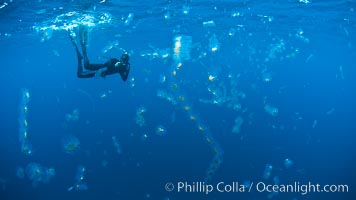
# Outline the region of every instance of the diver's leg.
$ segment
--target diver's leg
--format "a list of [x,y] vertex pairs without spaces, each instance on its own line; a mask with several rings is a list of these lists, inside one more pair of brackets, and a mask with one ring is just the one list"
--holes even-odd
[[89,60],[87,54],[87,44],[88,34],[88,30],[86,26],[82,25],[79,28],[80,43],[81,43],[82,50],[84,57],[84,67],[86,68],[87,65],[89,65]]
[[72,45],[73,45],[75,49],[77,54],[78,62],[82,60],[83,57],[79,51],[77,44],[75,40],[72,32],[70,31],[68,31],[68,34],[72,43]]
[[86,71],[84,72],[80,72],[82,73],[78,72],[77,75],[77,77],[80,78],[91,78],[95,76],[97,74],[93,71]]
[[78,57],[77,72],[77,77],[80,78],[91,78],[95,76],[95,71],[83,71],[82,61],[82,57]]
[[68,34],[73,45],[76,51],[77,55],[77,76],[80,78],[90,78],[95,76],[95,72],[94,71],[90,71],[84,72],[83,70],[82,61],[83,57],[79,51],[77,44],[71,31],[68,31]]
[[88,64],[83,66],[86,68],[84,69],[88,70],[92,70],[93,71],[97,70],[108,67],[104,64]]
[[84,58],[84,68],[87,70],[91,70],[93,71],[101,69],[106,67],[105,65],[101,64],[90,64],[87,54],[87,48],[88,32],[88,28],[85,26],[81,25],[79,28],[79,32],[80,40],[81,45]]

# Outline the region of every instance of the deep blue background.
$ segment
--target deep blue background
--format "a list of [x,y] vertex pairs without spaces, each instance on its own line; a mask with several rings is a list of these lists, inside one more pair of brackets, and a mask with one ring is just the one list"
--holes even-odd
[[[183,3],[163,1],[107,1],[103,3],[96,1],[13,1],[0,10],[0,50],[1,66],[0,178],[5,181],[5,189],[0,188],[0,199],[202,199],[267,199],[267,193],[214,193],[209,195],[188,193],[166,192],[164,186],[166,182],[189,181],[203,181],[213,154],[203,137],[199,135],[196,126],[182,109],[156,96],[157,90],[162,89],[170,91],[168,83],[159,83],[160,75],[170,76],[170,70],[174,64],[172,57],[151,59],[141,55],[161,50],[172,54],[175,35],[187,35],[193,37],[191,60],[185,61],[177,79],[199,120],[207,125],[224,152],[222,164],[213,177],[213,183],[221,181],[260,181],[266,164],[273,164],[272,177],[278,176],[282,185],[298,180],[304,184],[308,181],[323,184],[349,184],[349,193],[315,193],[304,196],[294,193],[279,194],[273,199],[354,199],[356,183],[355,142],[356,126],[354,116],[356,109],[356,73],[355,66],[356,50],[355,1],[316,1],[306,4],[296,1],[188,1]],[[123,51],[116,49],[104,55],[103,47],[114,41],[119,41],[119,46],[131,54],[131,70],[129,78],[135,78],[135,87],[114,75],[106,78],[80,79],[76,78],[76,59],[74,50],[64,30],[55,31],[48,40],[41,42],[42,35],[34,30],[33,26],[41,27],[46,21],[73,10],[80,12],[111,13],[112,23],[94,26],[90,33],[88,52],[92,62],[105,62],[106,58],[97,57],[119,57]],[[20,150],[18,123],[21,92],[22,87],[30,90],[32,96],[29,105],[29,136],[35,153],[29,157],[22,154]],[[16,178],[16,167],[24,167],[31,162],[37,162],[44,166],[56,168],[56,176],[47,183],[33,187],[30,180]],[[227,98],[235,97],[229,91],[233,89],[244,93],[247,97],[237,101],[243,106],[239,113],[231,109],[228,102],[218,105],[201,103],[200,99],[212,99],[206,88],[221,85],[227,88]],[[86,165],[88,190],[67,192],[67,188],[74,184],[77,165]],[[69,135],[75,135],[81,142],[80,151],[73,155],[67,155],[62,148],[62,139]],[[140,127],[135,123],[136,109],[143,104],[148,109],[145,114],[146,126]],[[219,51],[213,54],[209,49],[209,39],[214,33],[221,44]],[[264,100],[279,109],[278,117],[273,117],[264,111]],[[65,115],[75,109],[80,110],[80,119],[76,122],[66,122]],[[235,119],[238,115],[244,119],[241,132],[237,134],[231,132]],[[275,58],[265,61],[273,48],[282,42],[286,48],[275,54]],[[156,136],[153,130],[159,125],[167,127],[167,136]],[[117,155],[111,137],[116,136],[120,142],[123,153]],[[291,169],[285,170],[283,162],[287,157],[295,162]],[[272,74],[272,81],[266,83],[262,79],[264,71]],[[134,14],[133,21],[127,25],[123,23],[130,12]],[[214,20],[215,27],[204,27],[202,22]],[[219,78],[210,83],[207,78],[212,72]],[[295,36],[301,31],[309,43]],[[190,7],[189,14],[183,14],[183,6]],[[232,27],[237,31],[234,36],[227,35]],[[110,90],[107,99],[100,99],[101,95]],[[344,80],[340,76],[340,65],[343,69]],[[109,163],[105,168],[102,164],[103,159]],[[318,120],[316,127],[312,127],[314,120]],[[163,18],[169,12],[170,19]],[[231,81],[238,84],[232,88]],[[149,134],[145,140],[142,134]],[[287,56],[297,52],[295,56]]]

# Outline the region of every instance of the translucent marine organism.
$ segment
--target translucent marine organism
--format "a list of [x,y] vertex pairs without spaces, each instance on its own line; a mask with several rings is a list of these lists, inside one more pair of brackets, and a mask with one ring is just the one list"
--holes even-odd
[[262,80],[266,83],[268,83],[272,81],[272,74],[269,72],[263,72],[262,75]]
[[75,184],[67,189],[67,191],[77,190],[79,191],[83,190],[87,190],[88,188],[87,183],[86,185],[85,178],[86,168],[83,166],[78,166],[76,176],[75,175],[76,182]]
[[83,190],[87,190],[88,188],[87,184],[85,183],[78,183],[68,188],[67,191],[77,190],[79,191]]
[[17,167],[16,172],[16,176],[20,179],[24,179],[25,175],[25,171],[23,167]]
[[211,82],[215,81],[217,76],[215,75],[210,74],[208,77],[208,80]]
[[74,136],[68,136],[64,138],[62,142],[63,144],[63,148],[64,152],[69,154],[73,154],[79,151],[80,147],[80,143],[79,139]]
[[77,181],[83,181],[85,177],[86,169],[85,167],[80,165],[80,166],[77,167],[77,171],[76,178]]
[[205,124],[201,123],[199,123],[198,122],[197,127],[200,132],[205,132],[208,128]]
[[155,130],[155,134],[159,136],[163,136],[167,134],[167,131],[165,127],[161,125],[157,126]]
[[48,168],[46,172],[48,176],[52,177],[55,176],[55,169],[53,168]]
[[171,103],[172,105],[176,105],[177,103],[173,95],[166,92],[167,91],[161,90],[157,90],[157,97],[164,99]]
[[270,178],[271,174],[273,168],[271,164],[266,164],[263,174],[263,178],[267,180],[268,179]]
[[106,160],[102,160],[101,165],[104,167],[108,167],[106,166],[110,163]]
[[239,111],[241,110],[242,106],[240,103],[235,103],[237,104],[234,104],[232,108],[233,108],[233,110],[238,112]]
[[185,15],[189,14],[189,12],[191,8],[187,5],[183,5],[182,10],[183,14],[187,14]]
[[223,152],[220,146],[217,142],[211,135],[208,130],[207,132],[208,134],[206,135],[210,135],[210,136],[206,138],[208,142],[208,143],[213,149],[214,156],[210,164],[210,166],[207,172],[206,182],[210,182],[212,178],[212,177],[220,166],[223,161],[222,158]]
[[[2,186],[2,191],[5,191],[6,189],[6,180],[0,177],[0,183]],[[0,9],[1,9],[1,8],[0,7]]]
[[128,81],[131,88],[134,88],[135,86],[135,77],[133,76],[128,80],[130,81]]
[[[187,36],[179,35],[174,38],[173,57],[174,62],[171,66],[167,79],[167,90],[170,92],[172,100],[173,101],[169,101],[174,105],[178,104],[179,107],[187,114],[189,119],[196,125],[197,129],[212,150],[214,155],[209,167],[207,171],[206,182],[210,182],[217,169],[218,169],[222,162],[223,152],[218,142],[214,138],[208,127],[204,125],[204,124],[192,108],[192,102],[190,102],[182,89],[180,84],[182,81],[177,79],[177,75],[179,71],[183,66],[183,61],[190,59],[190,53],[192,45],[192,36]],[[156,95],[159,97],[168,99],[165,92],[159,91]]]
[[140,106],[136,109],[136,114],[138,115],[142,115],[148,110],[142,105]]
[[220,44],[215,34],[213,34],[209,39],[209,50],[212,52],[217,52],[220,48]]
[[101,100],[102,99],[106,99],[107,98],[107,94],[105,93],[104,93],[100,95]]
[[42,181],[44,170],[43,170],[41,165],[37,163],[31,163],[27,165],[26,170],[26,174],[28,178],[34,182],[38,182]]
[[228,35],[232,37],[233,35],[234,37],[236,33],[236,29],[234,28],[230,28],[230,31],[229,29]]
[[110,90],[103,92],[100,96],[101,99],[103,100],[107,98],[111,93],[112,95],[112,91]]
[[32,146],[28,138],[28,126],[29,128],[28,117],[29,109],[28,104],[31,98],[30,93],[28,89],[22,89],[21,94],[21,98],[19,112],[19,139],[21,147],[21,152],[22,152],[26,155],[32,155],[33,151],[32,150]]
[[[5,2],[1,5],[0,4],[0,9],[1,9],[7,6],[8,4],[9,3]],[[12,2],[11,0],[10,2]]]
[[335,112],[335,108],[333,108],[329,109],[326,113],[328,115],[330,115],[334,113]]
[[114,40],[116,41],[113,41],[108,44],[103,48],[102,53],[105,54],[106,54],[114,49],[117,49],[119,45],[119,44],[118,40]]
[[243,183],[244,187],[246,188],[250,188],[251,186],[251,181],[249,180],[245,180]]
[[161,74],[159,78],[159,83],[163,83],[162,84],[166,82],[167,78],[165,75]]
[[297,38],[306,43],[309,43],[309,39],[305,37],[304,32],[301,28],[299,29],[298,29],[295,35],[296,37]]
[[120,154],[122,154],[122,151],[121,146],[116,136],[114,136],[112,137],[113,143],[117,153]]
[[58,51],[54,49],[52,51],[55,56],[59,57],[60,55]]
[[32,145],[26,140],[25,140],[21,142],[21,152],[25,154],[26,155],[32,155],[33,153]]
[[265,104],[264,108],[267,113],[274,117],[275,117],[277,116],[279,112],[278,108],[275,107],[269,104]]
[[191,36],[179,35],[174,38],[173,58],[177,63],[178,63],[182,61],[189,60],[190,58],[190,54],[192,46],[192,38]]
[[239,116],[235,119],[235,123],[232,129],[232,133],[238,134],[239,132],[240,134],[242,123],[243,125],[243,118],[240,116]]
[[[266,196],[268,197],[266,198],[271,199],[275,196],[279,194],[279,191],[278,190],[274,190]],[[273,179],[273,184],[276,185],[280,185],[280,181],[278,176],[274,176]]]
[[170,12],[166,12],[164,15],[164,19],[168,20],[172,17],[171,16]]
[[148,140],[149,136],[149,134],[147,133],[143,133],[141,136],[141,140],[146,141]]
[[205,21],[201,24],[203,24],[203,27],[215,27],[216,25],[214,21],[212,20],[208,20],[210,21]]
[[129,13],[124,23],[125,26],[129,26],[132,21],[134,17],[134,14],[133,13]]
[[317,125],[318,121],[316,120],[314,120],[312,126],[312,128],[315,128]]
[[282,39],[279,40],[275,42],[277,43],[270,44],[270,50],[268,54],[268,58],[265,59],[266,62],[277,58],[279,57],[277,56],[286,50],[286,45],[284,40]]
[[284,165],[286,169],[288,169],[294,165],[294,162],[290,159],[288,158],[284,160]]
[[145,125],[145,120],[143,116],[141,115],[137,115],[136,118],[136,124],[140,126],[141,127]]
[[147,110],[146,109],[142,104],[141,106],[139,106],[136,110],[136,124],[140,126],[141,127],[145,125],[145,119],[143,115],[144,115],[144,112],[145,114]]
[[69,113],[65,115],[66,122],[67,121],[78,121],[79,119],[80,114],[79,109],[75,109],[71,112],[73,113]]
[[31,180],[33,185],[37,187],[38,183],[48,183],[51,178],[55,176],[55,170],[54,168],[50,168],[44,167],[37,163],[31,163],[26,166],[26,176],[27,176],[29,180]]
[[344,80],[345,79],[343,67],[341,64],[339,67],[339,74],[336,76],[341,78],[340,79]]

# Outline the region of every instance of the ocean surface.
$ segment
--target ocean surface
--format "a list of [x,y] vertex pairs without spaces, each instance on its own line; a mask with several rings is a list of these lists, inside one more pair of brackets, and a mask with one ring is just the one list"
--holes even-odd
[[[264,199],[301,200],[356,199],[356,0],[245,0],[187,0],[183,1],[163,0],[152,1],[144,0],[6,0],[0,2],[1,119],[0,126],[0,200],[97,200],[122,200],[141,199],[145,200],[222,199],[260,200]],[[72,35],[80,47],[80,30],[88,29],[88,56],[91,63],[104,63],[111,58],[119,58],[124,53],[129,53],[131,68],[127,81],[123,81],[119,74],[83,79],[77,77],[77,56],[68,34]]]

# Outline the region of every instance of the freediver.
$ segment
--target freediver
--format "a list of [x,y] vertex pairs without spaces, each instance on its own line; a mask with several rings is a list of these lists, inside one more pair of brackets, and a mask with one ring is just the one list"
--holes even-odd
[[[119,73],[123,81],[127,80],[130,70],[129,56],[128,53],[123,53],[120,59],[112,58],[103,64],[90,64],[87,54],[87,43],[88,31],[86,27],[80,25],[79,30],[79,37],[83,55],[79,51],[74,35],[71,31],[68,31],[68,34],[73,45],[76,51],[78,63],[77,70],[77,74],[78,78],[91,78],[96,76],[107,77],[105,76]],[[86,71],[83,70],[83,63],[82,61],[84,57],[84,67]]]

